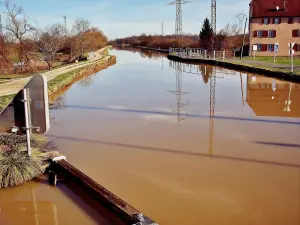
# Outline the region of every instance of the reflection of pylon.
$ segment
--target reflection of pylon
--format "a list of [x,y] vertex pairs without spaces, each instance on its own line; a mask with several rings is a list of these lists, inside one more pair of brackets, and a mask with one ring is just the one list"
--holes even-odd
[[215,105],[215,94],[216,80],[216,76],[211,76],[210,79],[210,113],[209,130],[209,155],[213,155],[213,149],[214,131],[214,123]]
[[187,113],[184,115],[181,114],[181,109],[188,104],[182,104],[182,95],[189,94],[191,94],[190,93],[182,91],[182,64],[178,62],[176,64],[175,62],[176,78],[176,91],[168,91],[171,93],[176,95],[176,99],[177,103],[176,108],[177,109],[173,110],[176,114],[177,118],[177,123],[179,123],[187,119]]

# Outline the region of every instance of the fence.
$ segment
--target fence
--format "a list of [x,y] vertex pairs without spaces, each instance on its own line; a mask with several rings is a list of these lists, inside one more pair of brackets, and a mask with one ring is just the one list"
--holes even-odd
[[233,57],[233,53],[232,51],[224,50],[209,50],[194,48],[184,48],[186,49],[180,48],[170,48],[169,51],[169,55],[177,56],[181,58],[185,58],[202,59],[224,60],[226,59],[224,58],[231,58]]

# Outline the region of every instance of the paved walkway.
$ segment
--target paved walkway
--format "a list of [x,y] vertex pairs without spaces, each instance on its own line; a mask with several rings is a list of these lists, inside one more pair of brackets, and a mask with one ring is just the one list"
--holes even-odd
[[[79,63],[75,64],[71,64],[67,66],[56,69],[42,73],[40,73],[46,77],[48,81],[55,79],[58,76],[65,73],[90,65],[94,63],[94,61],[100,60],[101,59],[106,60],[111,56],[103,55],[103,52],[109,47],[105,47],[95,52],[95,56],[93,59]],[[15,94],[20,90],[26,85],[30,79],[30,77],[26,77],[26,78],[17,79],[1,84],[0,85],[0,97]]]

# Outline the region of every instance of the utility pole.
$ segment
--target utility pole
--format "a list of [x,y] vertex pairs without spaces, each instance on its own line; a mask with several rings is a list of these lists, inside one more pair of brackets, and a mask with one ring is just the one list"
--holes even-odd
[[0,36],[3,36],[3,28],[2,19],[2,15],[0,12]]
[[192,3],[192,2],[185,0],[176,0],[172,2],[167,5],[176,5],[176,12],[175,29],[175,33],[176,37],[179,37],[183,35],[182,26],[182,4]]
[[213,32],[213,49],[215,49],[216,35],[216,0],[212,0],[211,3],[211,21]]
[[67,33],[67,16],[63,16],[64,20],[64,23],[65,33]]
[[161,25],[161,29],[163,30],[161,30],[162,34],[162,39],[164,36],[164,23],[162,21]]

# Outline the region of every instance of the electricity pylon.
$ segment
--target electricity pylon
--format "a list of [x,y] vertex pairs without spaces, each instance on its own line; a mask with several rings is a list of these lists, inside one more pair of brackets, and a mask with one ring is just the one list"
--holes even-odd
[[169,3],[168,5],[176,5],[176,12],[175,29],[175,35],[177,36],[181,36],[183,35],[182,26],[182,4],[192,3],[192,2],[185,0],[176,0],[174,1]]
[[215,40],[216,34],[216,0],[212,0],[211,5],[211,24],[213,31],[213,50],[215,47],[216,38]]

